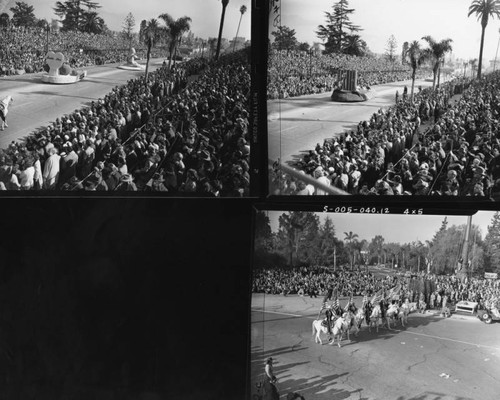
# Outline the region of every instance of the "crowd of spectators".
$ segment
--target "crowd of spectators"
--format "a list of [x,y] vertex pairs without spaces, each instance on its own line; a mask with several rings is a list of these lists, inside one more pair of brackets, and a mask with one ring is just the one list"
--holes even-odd
[[[496,95],[500,85],[500,73],[486,75],[481,81],[460,78],[445,83],[435,90],[427,87],[415,95],[413,101],[401,94],[394,106],[386,110],[380,109],[367,121],[360,122],[355,130],[348,131],[333,139],[327,139],[305,155],[296,165],[298,169],[324,183],[333,186],[351,194],[368,195],[410,195],[465,196],[496,200],[500,197],[500,142],[498,136],[500,105]],[[274,183],[273,192],[281,194],[326,194],[280,173],[279,167],[271,170],[271,179]]]
[[148,75],[147,83],[144,77],[131,80],[124,86],[114,88],[108,95],[86,107],[56,119],[51,125],[32,134],[23,143],[14,142],[6,149],[0,150],[0,188],[11,190],[52,190],[73,191],[77,190],[100,191],[161,191],[173,195],[224,196],[247,196],[249,189],[249,156],[248,131],[250,74],[247,51],[240,51],[217,63],[210,63],[202,59],[195,59],[177,65],[169,71],[166,65]]
[[283,268],[261,269],[256,269],[254,272],[252,286],[252,292],[256,293],[277,294],[285,295],[292,294],[296,294],[307,295],[311,297],[323,296],[326,290],[330,287],[334,288],[339,297],[364,295],[367,292],[373,293],[383,287],[390,289],[394,284],[391,278],[378,279],[371,272],[349,271],[344,269],[332,272],[324,268],[317,268],[313,269],[305,267],[291,269]]
[[[494,304],[500,304],[500,280],[472,278],[462,281],[454,275],[448,276],[428,274],[423,273],[410,277],[404,273],[377,277],[370,272],[340,270],[333,272],[323,268],[312,268],[303,267],[290,269],[281,268],[255,269],[252,282],[252,292],[279,295],[290,295],[294,294],[313,297],[324,296],[329,288],[333,288],[334,292],[340,297],[359,296],[371,296],[382,289],[387,292],[398,284],[401,285],[400,299],[408,298],[412,302],[417,302],[425,291],[424,299],[429,309],[440,309],[446,296],[447,304],[454,304],[461,300],[479,302],[479,309]],[[424,281],[430,281],[433,290],[427,292],[424,288]],[[419,285],[412,284],[412,280],[418,281]]]
[[[110,63],[125,62],[129,52],[130,43],[119,35],[101,34],[95,34],[69,31],[65,32],[50,32],[47,42],[47,31],[42,28],[28,28],[12,26],[8,28],[0,28],[0,35],[2,39],[0,43],[0,77],[24,73],[31,73],[42,72],[48,44],[48,50],[56,52],[62,52],[72,68],[79,68]],[[158,48],[153,48],[151,57],[163,57],[167,55],[166,49]],[[136,49],[137,56],[143,60],[146,56],[146,47],[139,45]]]
[[[330,92],[339,84],[339,72],[347,70],[358,70],[358,86],[367,88],[374,85],[411,79],[411,69],[398,63],[384,59],[367,56],[362,57],[339,54],[318,55],[302,51],[271,50],[269,54],[268,65],[267,99],[285,98],[317,93]],[[429,75],[429,70],[417,70],[417,78],[421,78]]]

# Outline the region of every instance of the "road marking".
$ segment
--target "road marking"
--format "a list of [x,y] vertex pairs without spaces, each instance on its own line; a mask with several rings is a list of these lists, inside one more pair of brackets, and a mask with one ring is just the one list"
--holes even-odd
[[431,338],[445,340],[457,343],[459,343],[473,346],[487,348],[498,350],[500,350],[500,348],[492,346],[485,345],[472,343],[458,340],[431,335],[415,332],[398,330],[398,332],[422,336]]
[[305,317],[302,315],[292,314],[288,313],[278,312],[265,310],[261,309],[257,309],[253,308],[252,311],[258,312],[269,313],[281,315],[297,317]]

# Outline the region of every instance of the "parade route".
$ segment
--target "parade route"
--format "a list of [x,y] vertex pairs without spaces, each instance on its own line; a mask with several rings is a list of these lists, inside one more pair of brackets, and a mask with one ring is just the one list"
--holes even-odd
[[[463,314],[454,314],[449,318],[441,318],[438,311],[431,310],[424,314],[410,313],[407,327],[398,326],[391,331],[381,327],[378,333],[364,324],[357,338],[351,336],[351,343],[344,339],[340,348],[326,344],[320,345],[313,342],[311,323],[316,318],[323,298],[254,294],[252,298],[251,341],[251,393],[257,393],[255,383],[262,380],[266,357],[273,357],[278,389],[282,399],[290,392],[298,392],[308,400],[325,399],[404,400],[457,399],[491,399],[496,398],[500,382],[500,324],[486,325],[474,316]],[[346,305],[346,298],[340,298],[341,305]],[[355,298],[357,306],[361,305],[361,298]]]
[[[13,141],[21,140],[34,131],[47,125],[57,118],[70,113],[103,97],[111,91],[114,87],[126,84],[128,80],[137,78],[144,75],[144,71],[130,71],[116,68],[122,63],[107,64],[105,65],[80,68],[87,71],[87,77],[78,83],[61,85],[42,83],[41,78],[41,73],[4,77],[0,78],[1,89],[0,96],[10,95],[15,99],[10,107],[7,119],[9,127],[0,133],[0,148],[5,148]],[[164,59],[150,59],[149,72],[153,71],[160,67]],[[145,65],[144,59],[138,63]]]
[[[381,108],[389,107],[394,104],[397,90],[401,96],[406,85],[410,91],[412,81],[402,81],[372,86],[375,94],[373,98],[364,102],[352,103],[338,103],[330,100],[331,92],[311,95],[307,95],[277,100],[271,100],[267,101],[268,115],[268,158],[274,161],[279,159],[286,164],[292,163],[301,158],[303,154],[315,148],[317,143],[323,144],[323,140],[336,137],[347,130],[355,129],[360,121],[369,120],[371,116]],[[418,92],[418,86],[424,88],[432,85],[431,81],[418,79],[415,83],[415,93]]]

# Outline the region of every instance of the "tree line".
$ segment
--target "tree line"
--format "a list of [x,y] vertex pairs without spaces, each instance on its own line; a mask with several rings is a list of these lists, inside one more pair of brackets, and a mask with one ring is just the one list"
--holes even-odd
[[[382,234],[375,235],[371,240],[361,239],[357,233],[350,231],[337,234],[334,223],[334,218],[328,216],[322,224],[317,213],[312,212],[294,211],[284,213],[278,218],[279,227],[277,232],[272,231],[269,218],[265,211],[257,211],[256,216],[254,250],[254,267],[260,268],[279,267],[324,267],[332,269],[341,268],[353,270],[362,270],[368,266],[381,265],[402,271],[409,271],[413,273],[424,272],[439,274],[455,274],[463,260],[466,226],[449,226],[446,216],[432,239],[424,242],[417,240],[410,243],[402,243],[388,242]],[[467,246],[467,270],[469,275],[483,276],[484,272],[500,272],[500,213],[496,212],[493,217],[486,236],[482,237],[479,227],[472,225]]]

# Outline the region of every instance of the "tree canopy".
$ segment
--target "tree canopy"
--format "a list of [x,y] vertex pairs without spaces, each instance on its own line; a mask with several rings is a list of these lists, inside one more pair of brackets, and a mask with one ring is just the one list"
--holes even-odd
[[14,25],[19,26],[32,26],[36,24],[37,20],[34,14],[34,7],[24,2],[16,2],[14,7],[10,8],[10,10],[13,14],[11,20]]
[[355,10],[349,7],[348,0],[341,0],[333,5],[333,12],[325,12],[326,20],[326,25],[319,25],[316,32],[317,36],[325,42],[325,54],[334,53],[338,53],[358,55],[364,54],[367,50],[366,43],[355,33],[363,30],[358,26],[353,24],[350,20],[350,16]]
[[69,0],[64,2],[57,1],[54,10],[55,14],[61,19],[62,26],[61,31],[77,31],[95,33],[103,33],[107,28],[103,19],[98,14],[96,10],[102,7],[98,3],[88,0]]

